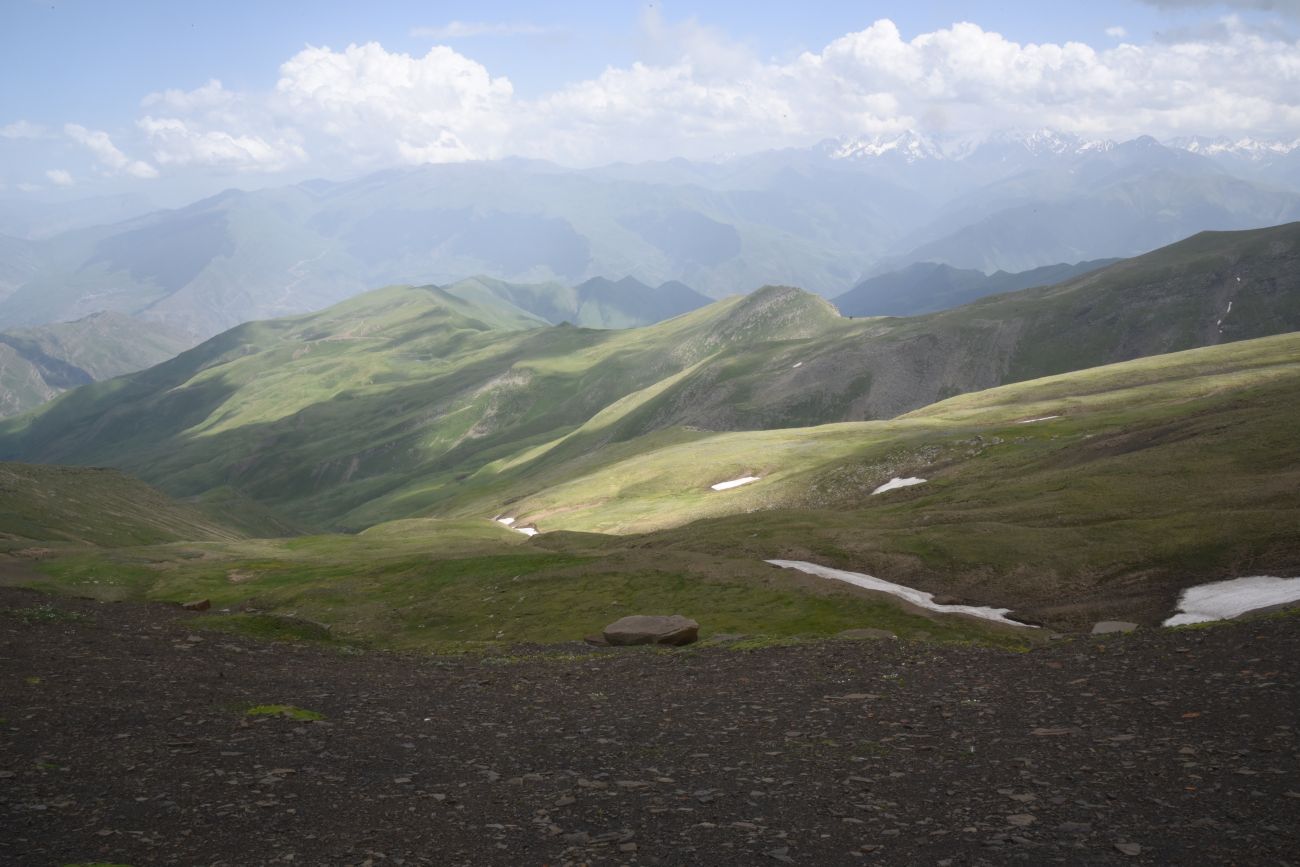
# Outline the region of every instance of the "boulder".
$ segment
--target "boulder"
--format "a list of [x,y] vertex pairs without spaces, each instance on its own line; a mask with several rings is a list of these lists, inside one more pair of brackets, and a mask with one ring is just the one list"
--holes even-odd
[[871,640],[894,639],[898,636],[887,630],[876,628],[855,628],[839,632],[834,637],[839,639],[858,640]]
[[1138,628],[1138,624],[1132,622],[1120,621],[1102,621],[1096,623],[1091,630],[1091,634],[1096,635],[1132,632]]
[[667,616],[657,615],[629,615],[605,627],[602,632],[604,638],[610,645],[621,646],[648,644],[662,644],[676,646],[687,645],[697,640],[699,624],[694,620],[678,615]]
[[210,600],[206,599],[200,599],[183,603],[181,607],[186,610],[193,611],[205,611],[210,609],[211,605]]

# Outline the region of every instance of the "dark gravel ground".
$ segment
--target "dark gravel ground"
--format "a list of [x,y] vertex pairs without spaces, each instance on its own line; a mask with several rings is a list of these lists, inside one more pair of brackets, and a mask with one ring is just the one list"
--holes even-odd
[[[512,659],[442,659],[259,643],[194,628],[193,615],[174,608],[51,598],[0,588],[0,864],[252,865],[869,864],[1300,864],[1299,619],[1283,617],[1214,628],[1067,640],[1025,654],[897,641],[830,642],[755,650],[620,651],[575,647],[522,650]],[[249,704],[296,705],[325,715],[319,722],[244,715]]]

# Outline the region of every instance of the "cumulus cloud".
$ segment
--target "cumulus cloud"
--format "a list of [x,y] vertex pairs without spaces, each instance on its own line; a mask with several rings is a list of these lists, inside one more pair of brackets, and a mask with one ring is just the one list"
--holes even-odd
[[64,133],[74,141],[88,149],[102,166],[111,173],[122,174],[141,179],[154,178],[158,176],[157,170],[151,165],[145,162],[131,159],[115,146],[107,132],[101,131],[93,131],[76,124],[69,123],[64,126]]
[[[151,114],[139,122],[159,165],[204,165],[270,171],[309,161],[320,167],[356,167],[493,158],[515,154],[581,164],[675,156],[697,157],[811,143],[822,138],[896,132],[905,130],[977,132],[1006,127],[1054,127],[1068,132],[1121,138],[1143,133],[1164,137],[1193,133],[1293,137],[1300,126],[1300,43],[1278,32],[1256,29],[1229,15],[1213,39],[1190,34],[1146,44],[1021,43],[968,22],[907,37],[888,18],[789,59],[772,60],[694,21],[670,23],[651,10],[642,17],[640,60],[528,100],[518,98],[510,80],[449,46],[437,45],[421,56],[389,51],[379,44],[305,48],[283,63],[273,92],[258,94],[230,92],[215,79],[193,91],[160,91],[144,99]],[[475,27],[460,22],[455,31],[467,36]],[[1125,37],[1123,28],[1111,27],[1112,40]]]
[[416,27],[410,31],[410,35],[417,38],[429,38],[440,40],[458,39],[485,36],[539,35],[555,32],[555,28],[542,26],[526,22],[466,22],[454,20],[444,25]]
[[69,187],[74,185],[75,181],[72,175],[68,171],[61,169],[50,169],[45,172],[46,177],[56,186],[65,187]]
[[396,160],[407,162],[448,161],[503,155],[512,122],[513,88],[507,77],[492,77],[484,66],[445,46],[435,46],[421,58],[387,51],[376,42],[336,51],[319,46],[305,49],[282,64],[275,92],[283,110],[299,122],[328,136],[363,163]]
[[33,139],[43,137],[46,131],[43,126],[21,119],[0,127],[0,138],[11,139]]
[[257,135],[245,134],[236,135],[225,131],[197,129],[182,119],[145,116],[137,123],[152,145],[154,159],[161,165],[219,167],[242,172],[277,171],[306,159],[306,153],[298,143],[285,140],[269,141]]
[[230,105],[237,100],[237,95],[224,88],[220,80],[213,78],[200,87],[190,91],[171,89],[148,94],[140,103],[145,107],[152,108],[161,107],[174,112],[186,113],[225,107]]

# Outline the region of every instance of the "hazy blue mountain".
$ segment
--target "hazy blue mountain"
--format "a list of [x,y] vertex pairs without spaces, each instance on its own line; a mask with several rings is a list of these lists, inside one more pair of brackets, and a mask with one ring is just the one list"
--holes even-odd
[[[513,284],[574,286],[609,274],[629,277],[648,287],[679,281],[712,299],[770,284],[800,285],[829,298],[844,293],[868,277],[924,260],[987,272],[1016,272],[1055,263],[1140,254],[1200,230],[1260,227],[1300,217],[1300,195],[1268,182],[1239,178],[1214,159],[1144,138],[1117,144],[1040,131],[968,138],[903,135],[859,141],[836,141],[710,162],[668,161],[576,171],[536,160],[512,159],[383,171],[342,183],[321,180],[251,192],[229,191],[187,206],[29,240],[0,237],[0,328],[73,319],[107,308],[207,336],[245,321],[316,311],[379,284],[450,284],[476,273]],[[641,323],[659,310],[616,310],[592,299],[589,314],[575,300],[540,316],[569,314],[601,326]]]
[[23,413],[71,388],[137,371],[160,363],[195,345],[197,338],[156,323],[147,323],[119,313],[98,313],[76,321],[0,332],[0,418]]
[[52,202],[12,198],[0,199],[0,234],[30,240],[45,238],[76,229],[119,222],[157,210],[156,205],[144,195],[118,194]]
[[1022,272],[999,271],[989,275],[975,269],[959,269],[942,263],[926,262],[915,263],[903,269],[867,278],[850,291],[832,299],[842,314],[848,316],[909,316],[952,308],[988,295],[1059,283],[1114,263],[1116,259],[1102,259],[1069,264],[1064,263],[1041,267]]

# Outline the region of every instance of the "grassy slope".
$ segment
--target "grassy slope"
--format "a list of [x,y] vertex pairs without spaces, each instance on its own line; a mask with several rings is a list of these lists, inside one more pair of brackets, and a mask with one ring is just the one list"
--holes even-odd
[[115,470],[0,463],[0,551],[16,550],[44,543],[125,547],[183,540],[237,540],[243,534],[196,507],[176,502],[160,492]]
[[[509,489],[511,497],[527,495],[648,447],[699,439],[702,431],[790,428],[839,421],[892,417],[954,395],[1085,365],[1300,328],[1300,223],[1252,232],[1207,234],[1056,287],[997,296],[957,310],[911,319],[843,320],[826,302],[794,289],[773,287],[641,329],[614,332],[562,327],[544,328],[520,309],[431,289],[393,288],[367,294],[315,315],[241,326],[156,369],[70,394],[33,415],[0,424],[0,458],[117,466],[184,497],[228,487],[306,526],[357,528],[395,518],[453,510]],[[529,474],[532,488],[515,484]]]
[[[458,649],[506,642],[570,640],[631,612],[682,612],[701,619],[705,633],[738,632],[771,636],[824,635],[849,627],[875,626],[947,640],[1016,642],[1024,639],[966,621],[919,616],[864,592],[760,564],[763,557],[789,557],[839,565],[980,603],[1005,605],[1058,627],[1083,627],[1104,616],[1156,621],[1168,613],[1180,586],[1235,574],[1294,573],[1300,558],[1294,529],[1300,522],[1300,450],[1291,428],[1300,383],[1300,335],[1286,335],[1133,362],[962,396],[892,421],[746,433],[684,432],[687,444],[630,442],[623,460],[601,466],[553,487],[522,461],[497,491],[468,485],[463,517],[401,520],[376,526],[358,535],[171,545],[68,554],[42,565],[54,587],[109,598],[185,599],[203,596],[231,612],[216,623],[263,633],[274,625],[249,612],[287,613],[332,623],[339,635],[399,648]],[[549,531],[530,540],[487,520],[502,509]],[[875,497],[869,491],[895,474],[928,477],[927,484]],[[762,473],[763,481],[726,492],[710,492],[707,484],[747,472]],[[545,489],[509,503],[513,485]],[[1025,419],[1057,414],[1062,418],[1019,425]],[[621,536],[565,531],[615,529]]]
[[26,412],[69,388],[91,381],[98,381],[133,372],[155,365],[193,346],[195,341],[191,336],[162,325],[142,321],[120,314],[108,312],[95,314],[75,321],[14,330],[0,333],[0,418]]
[[[894,420],[786,430],[698,435],[683,443],[629,445],[627,456],[557,482],[553,473],[494,490],[498,501],[464,502],[465,509],[502,510],[542,529],[652,534],[636,544],[728,554],[818,560],[1069,621],[1077,605],[1095,612],[1099,596],[1106,596],[1116,614],[1130,608],[1152,618],[1169,608],[1179,587],[1239,574],[1290,573],[1300,566],[1300,443],[1293,435],[1294,407],[1300,395],[1300,335],[1285,335],[1088,370],[956,398]],[[928,484],[873,497],[870,492],[893,476],[927,477]],[[709,490],[710,483],[752,474],[763,479],[723,493]],[[1019,421],[1051,415],[1062,417],[1028,424]]]

